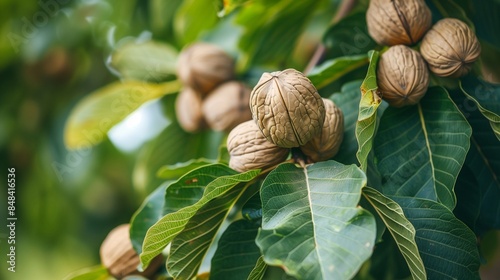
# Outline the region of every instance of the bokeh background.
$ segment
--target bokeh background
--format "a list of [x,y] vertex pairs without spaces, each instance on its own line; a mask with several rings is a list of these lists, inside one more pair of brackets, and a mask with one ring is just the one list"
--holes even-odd
[[[68,151],[63,144],[63,130],[70,111],[79,100],[96,89],[118,79],[107,65],[111,51],[125,39],[146,40],[151,38],[180,47],[173,38],[173,15],[182,0],[122,0],[42,0],[38,1],[0,0],[0,179],[2,188],[0,192],[0,254],[0,279],[62,279],[70,273],[99,263],[99,246],[109,231],[118,225],[128,222],[150,190],[140,188],[133,181],[136,159],[141,156],[143,146],[167,125],[162,101],[149,102],[110,131],[108,139],[90,150],[80,151]],[[8,272],[6,260],[6,195],[7,168],[16,168],[16,273]],[[487,234],[489,246],[483,251],[491,259],[498,259],[497,234]],[[499,267],[491,261],[483,270],[484,279],[496,279]],[[303,39],[313,45],[320,37]],[[304,50],[313,49],[304,45]]]

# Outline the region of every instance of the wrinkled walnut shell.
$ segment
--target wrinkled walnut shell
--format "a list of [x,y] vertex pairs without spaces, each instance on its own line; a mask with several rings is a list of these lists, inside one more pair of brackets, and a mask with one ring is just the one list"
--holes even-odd
[[432,23],[431,11],[423,0],[371,0],[366,15],[367,25],[369,34],[378,44],[391,46],[401,44],[408,45],[412,45],[418,42],[430,27]]
[[315,87],[307,77],[299,71],[292,69],[288,69],[280,72],[264,73],[250,95],[250,106],[253,118],[256,122],[259,128],[267,139],[278,146],[286,148],[297,147],[306,143],[320,132],[325,118],[325,111],[323,102]]
[[288,149],[279,147],[268,141],[265,138],[253,120],[249,120],[238,125],[229,133],[227,141],[227,148],[230,155],[229,167],[239,172],[243,172],[254,169],[265,169],[281,163],[288,157],[289,151]]
[[390,48],[382,55],[378,64],[377,73],[377,78],[379,91],[383,99],[387,101],[391,106],[400,107],[417,104],[425,94],[427,90],[429,82],[429,73],[425,62],[418,52],[410,48],[403,45],[398,45]]
[[159,267],[163,261],[161,255],[154,259],[145,271],[139,272],[137,269],[140,263],[140,258],[133,248],[130,240],[130,236],[129,232],[130,228],[130,224],[124,224],[115,228],[107,235],[100,248],[100,256],[102,264],[105,266],[112,275],[119,279],[132,274],[140,275],[148,277],[153,275]]
[[207,94],[220,84],[233,78],[235,62],[225,51],[214,45],[206,43],[195,43],[184,49],[179,56],[177,64],[177,71],[179,80],[185,85],[190,87],[203,94]]
[[466,75],[471,69],[473,63],[480,57],[481,49],[478,39],[472,30],[463,22],[457,19],[450,18],[446,18],[437,22],[427,33],[422,41],[420,49],[423,58],[427,61],[430,70],[438,76],[445,77],[450,77],[457,78]]
[[206,127],[206,123],[202,111],[202,100],[200,94],[188,87],[186,87],[179,93],[177,97],[175,106],[177,119],[180,125],[185,131],[190,132],[196,132]]
[[338,152],[343,139],[344,131],[344,121],[343,114],[340,108],[336,106],[332,100],[328,99],[323,99],[325,105],[326,115],[322,130],[320,133],[303,146],[300,147],[303,153],[308,156],[311,161],[314,162],[324,161],[330,159]]
[[216,131],[229,131],[239,124],[252,118],[249,106],[249,98],[251,90],[241,83],[240,82],[230,81],[221,85],[215,89],[204,99],[202,107],[203,114],[209,127]]

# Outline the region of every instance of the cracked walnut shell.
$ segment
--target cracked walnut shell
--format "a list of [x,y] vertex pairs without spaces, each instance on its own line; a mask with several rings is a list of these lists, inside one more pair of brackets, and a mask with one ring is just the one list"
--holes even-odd
[[253,120],[249,120],[238,125],[229,133],[227,141],[227,148],[230,155],[229,167],[239,172],[243,172],[254,169],[263,169],[271,167],[284,161],[288,157],[289,149],[279,147],[272,143],[266,140]]
[[424,0],[371,0],[366,15],[367,25],[369,34],[378,44],[391,46],[400,44],[411,45],[417,43],[431,26],[432,22],[431,12]]
[[400,107],[417,104],[425,94],[427,90],[429,82],[429,73],[425,62],[420,54],[416,51],[404,45],[391,46],[382,56],[378,64],[377,73],[377,79],[379,90],[383,99],[387,101],[391,106]]
[[477,60],[481,52],[481,48],[478,39],[472,30],[463,22],[457,19],[450,18],[446,18],[437,22],[427,33],[421,43],[420,51],[423,57],[427,61],[430,70],[438,76],[445,77],[451,77],[456,78],[464,76],[471,70],[473,62]]
[[276,145],[285,148],[298,147],[306,143],[320,132],[322,128],[325,116],[325,108],[321,97],[312,83],[303,73],[293,69],[288,69],[283,71],[268,73],[264,73],[250,95],[250,105],[252,116],[265,138]]
[[320,133],[303,146],[300,147],[303,153],[308,156],[311,161],[314,162],[324,161],[329,159],[336,155],[342,142],[344,133],[344,121],[343,114],[340,108],[336,106],[332,100],[328,99],[323,99],[325,105],[326,115],[322,130]]

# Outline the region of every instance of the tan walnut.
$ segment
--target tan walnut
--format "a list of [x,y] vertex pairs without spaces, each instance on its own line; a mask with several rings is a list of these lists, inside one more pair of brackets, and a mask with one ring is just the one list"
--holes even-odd
[[429,73],[425,62],[418,52],[404,45],[391,46],[382,56],[378,64],[377,73],[377,79],[379,91],[383,99],[387,101],[391,106],[400,107],[417,104],[425,94],[427,90],[429,82]]
[[243,172],[254,169],[266,169],[282,162],[288,157],[289,149],[279,147],[268,141],[263,135],[253,120],[249,120],[238,125],[229,133],[227,141],[227,148],[230,155],[229,167],[239,172]]
[[206,121],[209,127],[216,131],[229,131],[239,124],[252,118],[249,106],[249,99],[251,90],[242,83],[234,81],[230,81],[219,86],[215,89],[203,100],[202,111]]
[[179,80],[185,85],[190,87],[203,94],[206,94],[222,83],[232,79],[234,75],[234,71],[235,64],[234,59],[225,52],[225,51],[214,45],[206,43],[195,43],[183,49],[178,58],[177,67],[177,72]]
[[175,107],[177,119],[180,125],[185,131],[190,132],[196,132],[201,130],[205,128],[206,124],[202,111],[202,100],[201,95],[191,88],[185,87],[178,95],[176,101]]
[[326,115],[323,127],[320,133],[303,146],[300,147],[303,153],[313,162],[317,162],[327,160],[333,157],[338,152],[343,139],[344,129],[344,121],[343,114],[340,108],[336,106],[332,100],[328,99],[323,99],[325,105]]
[[452,77],[456,78],[466,75],[471,69],[472,65],[478,58],[481,52],[481,48],[478,39],[472,30],[463,22],[457,19],[450,18],[446,18],[437,22],[427,33],[421,43],[420,51],[423,57],[427,61],[430,70],[438,76],[445,77]]
[[102,264],[108,269],[109,273],[119,279],[120,279],[128,275],[140,275],[148,277],[153,275],[159,267],[163,261],[161,255],[155,258],[148,267],[143,272],[139,272],[137,269],[140,263],[140,258],[133,248],[130,240],[130,236],[129,232],[130,228],[130,224],[124,224],[115,228],[107,235],[100,248],[100,256]]
[[369,34],[378,44],[391,46],[401,44],[408,45],[412,45],[418,42],[430,27],[432,22],[431,12],[424,0],[371,0],[366,15],[367,25]]
[[252,116],[265,137],[271,142],[281,147],[287,148],[298,147],[306,143],[320,132],[325,118],[325,111],[323,102],[321,97],[312,83],[305,75],[298,71],[293,69],[288,69],[280,72],[264,73],[257,84],[252,91],[250,98],[250,107],[252,112]]

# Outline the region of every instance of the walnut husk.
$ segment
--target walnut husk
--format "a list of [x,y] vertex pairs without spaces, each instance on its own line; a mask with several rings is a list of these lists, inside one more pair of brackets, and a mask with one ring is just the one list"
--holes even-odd
[[230,81],[219,86],[215,89],[204,99],[202,107],[202,112],[209,127],[216,131],[230,131],[237,125],[252,118],[249,105],[249,99],[251,90],[242,83],[234,81]]
[[179,80],[185,85],[194,89],[198,92],[203,94],[207,94],[219,85],[226,81],[231,80],[234,76],[234,71],[235,64],[234,59],[223,50],[217,46],[211,44],[199,42],[184,48],[179,56],[177,64],[177,72]]
[[261,132],[253,120],[249,120],[238,125],[229,133],[227,141],[227,148],[230,155],[229,167],[239,172],[243,172],[254,169],[265,169],[281,163],[288,157],[289,149],[279,147],[268,141]]
[[427,90],[429,82],[429,73],[425,62],[418,52],[404,45],[391,46],[382,56],[378,64],[377,73],[377,80],[380,93],[383,99],[387,101],[391,106],[400,107],[417,104],[425,94]]
[[298,147],[306,143],[320,132],[325,118],[325,110],[323,102],[315,87],[307,77],[299,71],[292,69],[288,69],[283,71],[268,73],[264,73],[257,84],[252,91],[250,98],[250,106],[253,118],[266,139],[278,146],[285,148]]
[[303,146],[300,147],[303,153],[313,162],[325,161],[336,155],[342,142],[344,133],[344,118],[341,110],[331,99],[323,99],[325,105],[326,115],[323,127],[320,133]]
[[473,31],[463,22],[457,19],[450,18],[446,18],[437,22],[427,33],[423,39],[421,45],[420,50],[423,57],[427,62],[431,71],[438,76],[457,78],[466,75],[471,69],[474,62],[479,58],[481,51],[481,47],[477,38]]
[[431,11],[423,0],[371,0],[366,15],[367,25],[369,34],[378,44],[391,46],[401,44],[408,45],[412,45],[418,42],[430,27],[432,23]]

